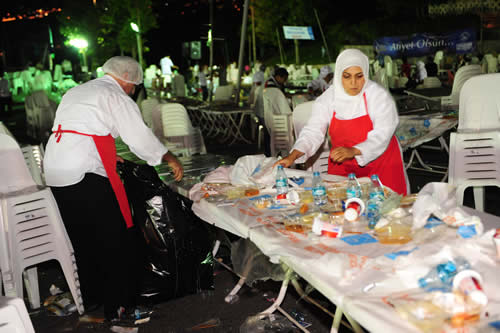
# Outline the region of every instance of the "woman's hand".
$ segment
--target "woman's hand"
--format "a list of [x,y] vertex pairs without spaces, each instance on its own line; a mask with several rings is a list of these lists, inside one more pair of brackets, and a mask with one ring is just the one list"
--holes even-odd
[[330,158],[331,158],[333,162],[340,163],[344,162],[344,161],[353,159],[356,155],[361,155],[361,151],[359,149],[352,147],[337,147],[332,150],[330,154]]
[[289,155],[277,161],[273,166],[273,168],[277,166],[277,165],[281,165],[285,168],[289,168],[295,161],[295,160],[303,155],[304,155],[304,153],[294,149]]
[[288,168],[294,163],[295,159],[291,156],[293,155],[289,155],[277,161],[273,166],[273,168],[279,165],[281,165],[285,168]]

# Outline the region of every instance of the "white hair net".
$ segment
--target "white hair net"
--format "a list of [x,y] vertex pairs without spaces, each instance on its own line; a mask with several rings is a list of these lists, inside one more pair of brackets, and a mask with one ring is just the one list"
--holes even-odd
[[253,76],[253,82],[256,83],[262,82],[265,81],[264,73],[260,71],[258,72],[256,72]]
[[143,72],[141,67],[138,62],[134,59],[130,57],[124,56],[116,56],[107,60],[102,67],[104,72],[115,76],[121,80],[125,82],[135,84],[137,85],[143,83]]

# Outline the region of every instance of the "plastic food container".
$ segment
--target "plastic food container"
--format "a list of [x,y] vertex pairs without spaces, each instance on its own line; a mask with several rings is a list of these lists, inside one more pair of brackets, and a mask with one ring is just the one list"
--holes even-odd
[[381,244],[403,244],[407,243],[412,240],[411,220],[411,216],[408,216],[401,219],[389,219],[381,218],[375,227],[375,235],[378,240]]

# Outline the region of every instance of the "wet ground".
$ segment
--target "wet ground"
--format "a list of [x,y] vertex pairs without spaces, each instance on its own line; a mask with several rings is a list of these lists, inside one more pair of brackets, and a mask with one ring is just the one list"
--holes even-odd
[[[154,311],[149,322],[137,326],[139,332],[164,332],[171,333],[192,331],[209,332],[240,332],[240,328],[247,318],[269,307],[273,298],[277,296],[281,283],[273,281],[259,282],[251,287],[245,285],[239,293],[239,299],[233,304],[225,303],[224,298],[237,282],[238,277],[219,265],[215,266],[214,291],[207,291],[174,299],[157,302],[153,306]],[[36,332],[110,332],[110,324],[94,322],[102,317],[102,308],[88,314],[88,317],[81,317],[75,314],[65,317],[57,317],[43,308],[39,310],[29,310]],[[302,300],[291,286],[282,306],[288,312],[294,314],[312,325],[307,329],[311,332],[329,332],[332,318],[322,310]],[[64,290],[67,288],[58,263],[53,261],[38,265],[41,300],[49,296],[49,287],[53,284]],[[22,105],[16,105],[14,111],[7,113],[0,113],[0,119],[13,133],[20,143],[38,144],[39,142],[25,135],[24,109]],[[261,153],[256,144],[228,146],[214,142],[206,142],[208,153],[226,154],[236,156]],[[426,183],[441,180],[442,175],[419,171],[408,170],[412,193],[418,192]],[[486,211],[500,217],[500,190],[495,187],[487,187],[486,192]],[[442,165],[448,165],[448,155],[438,151],[422,151],[424,161]],[[332,313],[336,308],[320,294],[313,291],[310,295]],[[464,205],[473,207],[472,190],[466,190]],[[344,327],[340,330],[346,332],[350,330]],[[194,326],[202,324],[202,328]],[[293,330],[283,330],[287,332],[293,332]],[[407,152],[404,158],[408,158]]]

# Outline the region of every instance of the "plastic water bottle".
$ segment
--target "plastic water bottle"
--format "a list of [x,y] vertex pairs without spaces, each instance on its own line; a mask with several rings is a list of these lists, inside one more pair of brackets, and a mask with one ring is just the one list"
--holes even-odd
[[377,174],[371,175],[371,184],[369,192],[369,199],[367,203],[367,210],[368,228],[373,229],[380,218],[380,207],[384,199],[384,191],[380,181]]
[[283,199],[285,198],[287,193],[288,193],[288,178],[285,173],[282,165],[278,165],[277,169],[276,178],[276,187],[278,199]]
[[426,275],[418,280],[419,287],[429,292],[437,290],[438,291],[444,291],[446,292],[451,290],[453,279],[459,272],[470,268],[470,264],[464,257],[458,257],[440,264],[430,270]]
[[319,171],[318,173],[317,171],[313,173],[312,184],[312,193],[315,205],[319,206],[323,205],[327,203],[327,200],[326,189],[323,183]]
[[348,179],[346,191],[347,195],[347,199],[354,198],[361,198],[361,187],[359,183],[356,178],[355,174],[354,173],[350,173],[349,175],[348,173]]

